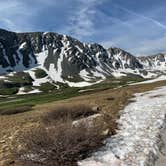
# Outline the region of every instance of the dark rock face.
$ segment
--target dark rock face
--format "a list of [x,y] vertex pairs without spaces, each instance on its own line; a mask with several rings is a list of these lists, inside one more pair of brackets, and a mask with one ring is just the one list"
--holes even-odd
[[18,65],[22,58],[22,63],[25,67],[29,67],[31,59],[32,57],[37,64],[37,62],[33,53],[33,51],[31,48],[30,42],[29,44],[27,40],[27,46],[24,48],[19,48],[21,43],[19,37],[16,33],[3,30],[0,29],[0,66],[4,67],[2,68],[12,67],[12,68]]
[[4,30],[0,30],[0,65],[4,68],[10,66],[12,67],[16,65],[16,61],[20,59],[19,58],[18,55],[16,51],[17,51],[19,45],[18,43],[18,39],[16,34],[12,32],[9,32]]
[[[116,65],[116,69],[117,67],[120,68],[126,68],[124,69],[130,68],[134,70],[135,69],[142,69],[143,67],[143,66],[136,57],[135,57],[129,53],[121,49],[117,48],[109,48],[108,51],[110,52],[111,56],[114,60]],[[116,56],[114,59],[115,54]]]

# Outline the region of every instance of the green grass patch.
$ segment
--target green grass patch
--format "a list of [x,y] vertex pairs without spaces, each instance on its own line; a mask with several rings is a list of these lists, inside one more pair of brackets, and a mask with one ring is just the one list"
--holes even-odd
[[26,93],[32,91],[33,89],[33,87],[31,86],[25,86],[24,89],[25,94]]
[[17,107],[21,105],[25,105],[29,104],[32,105],[41,104],[54,101],[61,100],[69,98],[80,95],[77,88],[68,88],[64,90],[54,91],[50,92],[52,93],[46,93],[34,94],[30,94],[17,96],[16,95],[14,99],[9,99],[7,98],[0,101],[0,108],[2,108]]
[[[16,95],[14,99],[5,98],[7,99],[0,99],[0,108],[17,107],[17,106],[30,104],[31,105],[42,104],[59,100],[62,100],[77,96],[86,94],[90,94],[95,92],[99,92],[104,90],[116,88],[120,86],[127,86],[129,82],[136,82],[143,81],[146,79],[138,78],[129,78],[125,77],[120,79],[115,79],[111,78],[104,81],[98,84],[81,88],[71,87],[70,87],[67,85],[62,83],[58,83],[58,84],[60,87],[60,89],[54,89],[50,92],[49,93],[45,91],[44,93],[36,94],[29,94],[25,95],[17,96]],[[82,90],[87,90],[86,92],[80,93],[79,91]],[[90,91],[88,91],[88,89],[93,89]],[[9,103],[4,103],[7,101]]]
[[45,92],[51,91],[56,89],[58,88],[54,85],[48,82],[46,83],[44,83],[39,86],[41,87],[38,87],[40,91]]
[[66,80],[70,82],[80,82],[84,81],[84,79],[78,76],[71,76],[69,77],[63,77],[64,80]]
[[35,72],[34,70],[36,78],[38,78],[38,79],[46,77],[48,75],[44,70],[40,69],[36,69]]
[[32,85],[32,82],[33,80],[29,74],[24,72],[17,72],[19,73],[15,73],[13,76],[9,76],[8,79],[13,85],[14,86],[20,87],[30,85]]
[[55,84],[59,86],[59,89],[63,89],[61,90],[65,89],[70,88],[68,84],[59,82],[55,82],[57,83]]
[[19,89],[15,87],[13,88],[6,88],[0,89],[0,95],[12,95],[17,93]]

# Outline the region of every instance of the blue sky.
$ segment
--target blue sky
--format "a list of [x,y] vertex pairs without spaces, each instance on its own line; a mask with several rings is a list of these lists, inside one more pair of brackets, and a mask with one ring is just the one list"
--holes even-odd
[[94,42],[102,44],[107,48],[113,46],[119,47],[128,51],[136,55],[145,55],[154,54],[160,52],[166,52],[166,1],[164,0],[0,0],[0,28],[8,29],[8,30],[20,32],[25,31],[52,31],[64,34],[70,35],[85,42]]

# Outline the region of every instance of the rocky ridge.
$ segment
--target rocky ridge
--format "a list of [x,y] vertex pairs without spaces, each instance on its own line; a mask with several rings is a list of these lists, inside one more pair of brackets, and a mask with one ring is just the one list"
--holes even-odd
[[42,32],[20,33],[11,32],[4,30],[0,29],[0,71],[1,75],[5,75],[14,72],[22,72],[27,71],[31,76],[35,74],[33,74],[33,70],[38,68],[44,70],[48,75],[50,81],[57,82],[66,83],[72,86],[78,86],[74,83],[78,82],[83,83],[80,85],[90,85],[88,84],[99,82],[109,77],[134,76],[138,76],[142,77],[149,78],[156,75],[156,71],[166,69],[166,54],[158,54],[153,56],[141,57],[136,57],[129,53],[119,48],[111,48],[107,49],[100,45],[95,43],[91,44],[83,43],[78,40],[68,36],[55,33],[51,32]]

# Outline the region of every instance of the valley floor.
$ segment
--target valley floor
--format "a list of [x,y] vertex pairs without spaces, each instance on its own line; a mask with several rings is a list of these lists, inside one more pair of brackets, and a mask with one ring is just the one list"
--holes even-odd
[[[93,107],[96,106],[101,108],[101,113],[111,116],[111,121],[116,121],[119,117],[119,111],[121,110],[130,102],[132,102],[128,100],[131,99],[135,93],[141,93],[152,90],[155,88],[164,86],[166,85],[166,81],[161,81],[149,84],[131,85],[115,89],[110,89],[92,93],[93,94],[88,94],[64,100],[47,103],[43,104],[39,104],[33,107],[33,110],[28,112],[12,115],[4,116],[0,116],[0,165],[3,165],[5,162],[5,166],[7,165],[6,162],[10,163],[9,156],[10,156],[9,151],[16,145],[13,145],[13,139],[15,139],[17,134],[18,135],[22,133],[27,131],[27,129],[32,128],[40,123],[40,120],[44,113],[55,109],[59,106],[68,106],[73,104],[82,104],[89,105]],[[156,99],[160,99],[159,95],[158,97],[157,95]],[[114,130],[115,130],[117,126],[114,126]],[[109,131],[112,132],[114,131]]]

